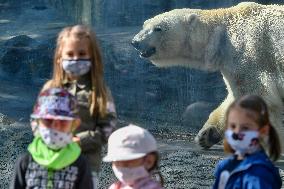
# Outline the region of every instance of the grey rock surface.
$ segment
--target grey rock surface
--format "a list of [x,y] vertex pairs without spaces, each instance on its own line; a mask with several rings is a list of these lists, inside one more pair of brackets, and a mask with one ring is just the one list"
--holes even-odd
[[196,101],[198,102],[195,102],[186,107],[186,108],[182,115],[182,123],[185,125],[187,125],[192,128],[198,128],[205,123],[206,119],[214,108],[217,106],[212,103],[211,103],[200,101]]
[[48,6],[56,7],[60,11],[69,16],[74,21],[78,23],[91,23],[97,26],[106,28],[111,27],[120,27],[142,25],[145,20],[157,14],[174,9],[179,8],[183,8],[187,7],[194,8],[203,8],[210,9],[222,7],[227,7],[232,6],[244,1],[251,1],[265,4],[280,3],[284,2],[280,0],[211,0],[154,0],[156,1],[150,0],[137,1],[129,0],[110,0],[106,1],[102,0],[84,0],[80,1],[74,0],[65,1],[59,0],[43,0],[39,1],[34,0],[34,2],[40,3],[44,3]]
[[[147,128],[157,137],[161,156],[160,167],[165,180],[165,188],[210,188],[214,180],[213,175],[214,166],[218,160],[224,157],[221,146],[217,145],[208,151],[201,150],[194,144],[193,139],[199,129],[197,122],[193,128],[190,120],[183,122],[182,115],[188,113],[187,107],[200,101],[210,104],[217,104],[226,94],[221,75],[217,73],[209,73],[181,68],[161,69],[155,67],[145,60],[140,58],[130,42],[134,35],[139,30],[144,19],[162,11],[187,5],[198,7],[205,6],[219,6],[221,1],[188,1],[184,0],[178,1],[128,1],[124,0],[114,1],[103,1],[97,0],[97,9],[101,2],[107,2],[101,6],[110,5],[114,8],[108,10],[112,11],[113,16],[109,16],[107,22],[102,14],[96,16],[94,22],[102,22],[110,26],[120,26],[114,28],[96,29],[103,53],[105,66],[105,78],[113,93],[117,107],[119,119],[119,126],[124,126],[131,122]],[[57,33],[65,26],[77,23],[76,19],[66,16],[72,14],[82,19],[80,6],[74,6],[74,1],[46,0],[1,0],[0,5],[0,136],[0,189],[6,189],[13,173],[14,164],[17,157],[26,151],[27,145],[32,141],[32,134],[29,125],[29,117],[37,94],[43,83],[50,77],[51,63]],[[105,188],[115,179],[109,164],[104,163],[101,175],[101,188]],[[228,6],[236,1],[226,1]],[[283,160],[278,163],[283,168]],[[191,108],[193,112],[196,108]]]

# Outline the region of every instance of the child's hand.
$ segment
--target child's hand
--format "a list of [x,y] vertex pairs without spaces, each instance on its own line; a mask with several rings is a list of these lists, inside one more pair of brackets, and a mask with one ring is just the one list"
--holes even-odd
[[76,143],[80,144],[80,138],[76,136],[74,136],[72,140],[75,142],[78,142]]

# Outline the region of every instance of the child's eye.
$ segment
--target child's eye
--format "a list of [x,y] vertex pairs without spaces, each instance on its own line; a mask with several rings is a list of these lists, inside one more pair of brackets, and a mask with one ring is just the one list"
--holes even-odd
[[236,128],[236,125],[234,124],[229,124],[229,128],[234,129]]
[[46,126],[50,126],[52,124],[53,120],[54,119],[41,119],[42,123]]
[[86,52],[80,52],[79,55],[81,56],[85,56],[86,54]]
[[65,126],[69,125],[70,121],[68,120],[58,120],[60,121],[60,125],[64,127]]
[[69,57],[73,57],[73,53],[71,52],[69,52],[65,54]]

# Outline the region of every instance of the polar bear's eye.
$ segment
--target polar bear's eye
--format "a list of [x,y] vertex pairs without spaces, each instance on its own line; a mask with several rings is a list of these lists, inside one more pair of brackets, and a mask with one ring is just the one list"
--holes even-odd
[[152,30],[155,32],[159,32],[163,30],[159,27],[156,27]]

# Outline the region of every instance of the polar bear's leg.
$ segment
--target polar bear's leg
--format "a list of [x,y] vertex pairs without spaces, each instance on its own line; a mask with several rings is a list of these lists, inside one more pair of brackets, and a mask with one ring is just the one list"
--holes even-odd
[[229,94],[222,104],[211,113],[208,120],[206,122],[195,138],[195,141],[202,147],[207,149],[208,148],[219,142],[223,139],[225,126],[225,114],[227,109],[229,105],[233,102],[234,98]]

